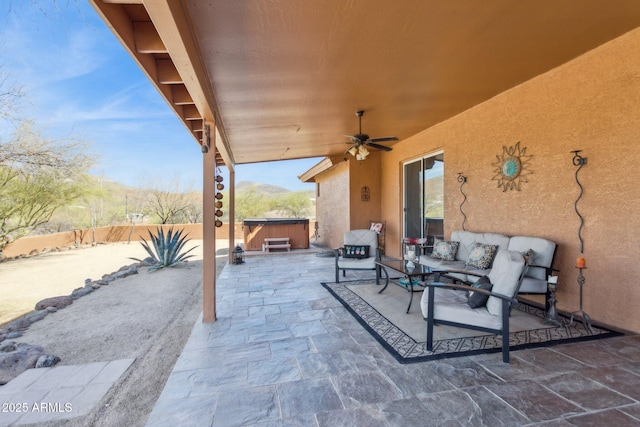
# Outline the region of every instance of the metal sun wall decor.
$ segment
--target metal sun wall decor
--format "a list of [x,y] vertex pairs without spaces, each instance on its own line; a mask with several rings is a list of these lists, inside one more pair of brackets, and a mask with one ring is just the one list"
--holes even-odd
[[514,145],[509,147],[503,145],[503,150],[500,155],[496,155],[497,161],[491,164],[496,167],[494,177],[491,179],[498,181],[496,186],[504,191],[511,190],[521,191],[521,184],[528,182],[527,176],[534,172],[528,170],[529,162],[532,156],[526,154],[527,147],[520,149],[520,141]]

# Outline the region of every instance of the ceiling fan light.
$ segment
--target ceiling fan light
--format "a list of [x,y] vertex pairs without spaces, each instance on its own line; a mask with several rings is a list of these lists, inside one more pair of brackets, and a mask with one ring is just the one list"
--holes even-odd
[[355,157],[358,152],[358,150],[356,146],[352,146],[348,151],[348,153]]
[[368,152],[367,148],[362,145],[361,145],[358,150],[359,154],[364,158],[366,158],[369,154],[369,150]]
[[366,159],[366,156],[359,153],[355,156],[357,160],[361,161]]

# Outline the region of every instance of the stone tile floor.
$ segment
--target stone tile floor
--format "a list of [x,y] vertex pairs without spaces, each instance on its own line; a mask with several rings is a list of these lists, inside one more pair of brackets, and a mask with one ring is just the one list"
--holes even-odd
[[[334,278],[333,259],[292,253],[280,256],[248,257],[244,265],[227,265],[217,283],[217,322],[209,324],[197,323],[148,421],[146,426],[326,426],[493,426],[497,425],[594,426],[610,425],[623,426],[640,425],[640,336],[629,336],[511,352],[511,364],[503,364],[499,353],[403,365],[394,360],[319,283]],[[354,278],[356,273],[348,272],[348,278]]]

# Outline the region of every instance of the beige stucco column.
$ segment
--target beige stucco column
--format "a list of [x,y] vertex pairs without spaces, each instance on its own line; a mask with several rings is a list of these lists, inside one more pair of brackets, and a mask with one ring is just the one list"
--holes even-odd
[[216,319],[216,297],[215,293],[216,277],[216,260],[215,256],[216,252],[215,242],[216,238],[215,228],[215,211],[216,157],[214,124],[210,122],[205,122],[205,134],[203,144],[203,271],[202,285],[203,287],[203,322],[214,322]]

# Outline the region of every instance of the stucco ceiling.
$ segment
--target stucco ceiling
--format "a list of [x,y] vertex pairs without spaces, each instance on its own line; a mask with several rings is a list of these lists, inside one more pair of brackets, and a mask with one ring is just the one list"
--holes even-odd
[[[155,0],[90,0],[197,139],[201,137],[198,118],[214,118],[226,145],[223,149],[225,161],[236,164],[341,154],[348,148],[346,135],[358,132],[357,110],[365,110],[361,130],[373,137],[394,135],[402,140],[464,111],[640,26],[640,0],[398,0]],[[193,105],[176,104],[176,88],[183,83]],[[162,73],[163,59],[179,74],[174,81]]]

